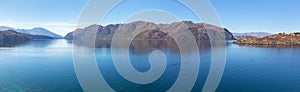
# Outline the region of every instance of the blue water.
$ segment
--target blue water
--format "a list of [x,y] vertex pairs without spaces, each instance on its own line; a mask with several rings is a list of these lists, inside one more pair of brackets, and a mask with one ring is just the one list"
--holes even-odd
[[[48,41],[34,41],[26,43],[13,47],[0,47],[0,92],[81,92],[83,91],[77,79],[72,59],[72,48],[73,44],[64,40],[50,40]],[[231,92],[235,91],[254,92],[264,92],[268,91],[275,92],[296,92],[300,91],[300,62],[299,58],[300,54],[300,49],[296,48],[271,48],[251,47],[239,46],[234,44],[228,43],[227,47],[226,58],[227,60],[225,70],[221,81],[216,91],[221,92]],[[111,56],[111,49],[106,47],[98,48],[95,49],[95,54],[98,66],[104,78],[111,87],[117,91],[126,91],[135,92],[146,91],[150,92],[165,91],[172,86],[178,75],[180,67],[180,54],[177,47],[169,44],[165,44],[161,42],[156,43],[146,42],[147,44],[141,42],[137,42],[134,49],[130,49],[130,57],[132,65],[140,72],[146,72],[150,67],[148,60],[149,53],[154,50],[160,50],[164,52],[167,58],[168,65],[163,75],[156,82],[146,85],[141,85],[133,83],[121,77],[114,67]],[[192,91],[200,91],[202,88],[207,77],[210,66],[211,55],[209,42],[204,42],[199,46],[200,50],[200,72],[198,76],[198,79]],[[144,46],[150,44],[154,44],[153,48],[146,47]],[[88,47],[84,47],[82,48],[93,49]]]

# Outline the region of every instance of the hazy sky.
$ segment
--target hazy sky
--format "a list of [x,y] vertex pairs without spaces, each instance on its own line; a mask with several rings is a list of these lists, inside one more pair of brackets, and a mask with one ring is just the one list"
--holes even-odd
[[[232,32],[260,32],[258,31],[275,33],[282,32],[289,32],[300,31],[300,0],[211,0],[211,2],[214,6],[219,16],[220,16],[222,25],[227,28]],[[67,33],[75,30],[75,26],[79,17],[79,16],[87,1],[88,0],[0,0],[0,26],[8,26],[18,28],[25,28],[27,29],[35,27],[43,27],[49,29],[54,32],[64,36]],[[174,2],[174,0],[150,0],[142,2],[144,0],[126,0],[123,5],[119,7],[114,9],[104,22],[104,24],[113,23],[119,23],[123,21],[127,16],[140,11],[140,10],[152,8],[165,10],[169,12],[183,20],[191,20],[196,22],[200,22],[191,12],[186,10],[186,8],[179,4]]]

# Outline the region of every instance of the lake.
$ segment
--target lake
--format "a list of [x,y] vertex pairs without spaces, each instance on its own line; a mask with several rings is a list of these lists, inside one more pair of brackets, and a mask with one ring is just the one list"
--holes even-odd
[[[12,47],[0,47],[0,92],[81,92],[83,91],[76,76],[72,55],[73,55],[73,46],[80,48],[85,48],[81,50],[95,50],[95,54],[98,66],[105,80],[111,87],[117,91],[142,92],[164,91],[168,90],[176,80],[180,69],[181,55],[175,43],[162,41],[136,41],[132,43],[129,53],[132,66],[137,70],[141,72],[145,72],[150,69],[150,65],[148,61],[149,54],[154,50],[159,50],[163,52],[167,60],[167,65],[165,71],[158,80],[150,84],[146,84],[142,85],[133,83],[125,79],[119,74],[114,66],[109,45],[99,46],[95,49],[74,44],[65,40],[41,40],[39,41],[33,41],[25,43]],[[238,91],[249,92],[300,92],[300,62],[299,58],[300,54],[300,48],[273,48],[253,47],[241,46],[233,44],[229,41],[226,48],[226,67],[221,81],[216,91],[219,92],[234,92]],[[210,45],[208,41],[203,41],[199,44],[200,64],[199,73],[194,87],[192,91],[197,92],[201,91],[208,75],[211,63],[211,54]]]

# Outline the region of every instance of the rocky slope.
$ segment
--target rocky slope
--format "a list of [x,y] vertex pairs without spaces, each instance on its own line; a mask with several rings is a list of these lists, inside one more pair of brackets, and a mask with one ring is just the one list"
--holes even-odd
[[233,35],[236,39],[249,38],[260,38],[268,36],[273,35],[272,33],[262,32],[250,32],[246,33],[233,33]]
[[286,34],[281,33],[279,34],[273,35],[261,38],[245,38],[238,40],[234,42],[235,44],[246,45],[277,45],[294,46],[299,46],[300,44],[300,33],[296,33]]
[[[198,40],[210,40],[211,38],[209,38],[208,34],[214,35],[217,38],[213,38],[211,39],[220,40],[221,35],[222,36],[227,38],[225,39],[228,39],[233,40],[234,38],[232,34],[226,29],[212,25],[203,23],[194,23],[190,21],[174,22],[176,23],[166,24],[155,24],[151,22],[141,21],[131,22],[133,23],[123,24],[113,24],[105,26],[97,25],[92,25],[83,29],[78,29],[66,35],[64,38],[68,40],[83,40],[88,41],[92,39],[96,39],[96,41],[103,40],[112,40],[112,38],[116,30],[121,31],[130,32],[138,30],[139,31],[143,31],[134,38],[137,39],[174,39],[167,34],[184,34],[186,30],[191,31],[194,37]],[[165,29],[172,29],[171,33],[166,33],[160,30],[164,30]],[[145,27],[150,28],[152,29],[144,29]],[[226,34],[224,35],[220,34],[222,33]],[[123,38],[126,39],[128,38]]]

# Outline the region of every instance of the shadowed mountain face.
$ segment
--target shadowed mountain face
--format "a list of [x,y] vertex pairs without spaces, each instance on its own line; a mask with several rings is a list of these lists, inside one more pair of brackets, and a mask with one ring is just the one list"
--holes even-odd
[[9,47],[24,43],[25,42],[32,40],[47,39],[54,39],[51,37],[40,35],[32,35],[21,33],[11,30],[6,30],[8,31],[0,31],[0,47]]
[[[222,37],[227,39],[228,40],[233,40],[234,38],[232,34],[226,29],[216,26],[208,24],[202,23],[194,23],[190,21],[177,22],[169,24],[155,24],[151,22],[139,21],[135,22],[134,22],[126,24],[113,24],[105,26],[97,25],[92,25],[83,29],[78,29],[70,33],[65,36],[65,39],[70,40],[82,40],[89,41],[92,39],[96,39],[96,41],[105,40],[112,40],[113,34],[117,31],[124,31],[125,35],[127,31],[129,33],[130,33],[137,30],[140,31],[144,31],[140,33],[133,39],[154,39],[165,40],[172,39],[169,34],[182,34],[186,33],[183,31],[190,31],[193,35],[196,40],[208,40],[212,39],[217,40],[222,40]],[[165,32],[166,30],[164,29],[173,30],[171,31]],[[210,38],[209,35],[214,36],[214,38]],[[125,37],[123,38],[119,37],[118,38],[127,39],[129,39]],[[150,28],[148,29],[143,29],[145,28]]]
[[10,31],[0,31],[0,46],[11,46],[16,45],[22,43],[23,43],[30,40],[30,38],[24,34],[16,32],[17,31],[8,30]]

